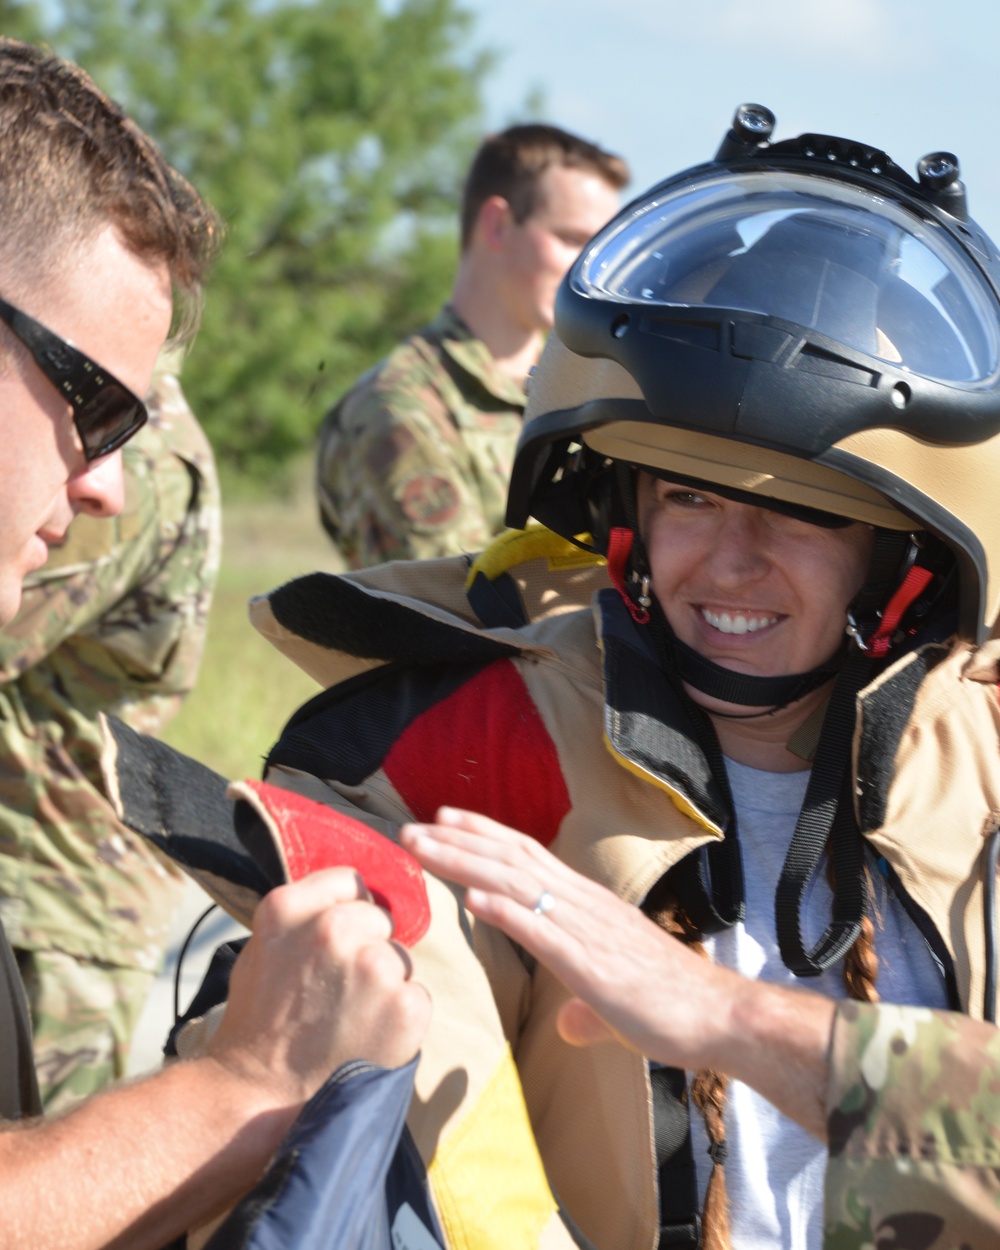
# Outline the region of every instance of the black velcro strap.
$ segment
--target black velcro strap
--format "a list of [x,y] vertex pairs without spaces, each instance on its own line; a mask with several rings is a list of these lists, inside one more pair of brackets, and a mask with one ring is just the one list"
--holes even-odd
[[[728,815],[723,842],[716,841],[685,857],[672,871],[677,897],[691,922],[704,934],[714,933],[740,922],[745,918],[745,889],[736,815],[721,747],[715,728],[708,714],[684,694],[681,684],[685,677],[669,664],[663,670],[677,697],[688,705],[693,732],[716,785],[724,800],[724,810]],[[651,627],[661,655],[667,655],[673,635],[661,606],[654,600],[651,617]]]
[[351,655],[409,664],[484,663],[519,654],[519,649],[494,637],[429,616],[401,602],[372,594],[345,577],[315,572],[288,583],[268,595],[269,606],[277,622],[307,641]]
[[221,775],[160,741],[136,731],[113,717],[104,717],[104,725],[116,748],[112,758],[106,751],[102,764],[107,774],[106,783],[120,818],[130,828],[143,836],[196,876],[201,871],[263,896],[270,884],[236,837],[233,826],[233,805],[226,795],[227,781]]

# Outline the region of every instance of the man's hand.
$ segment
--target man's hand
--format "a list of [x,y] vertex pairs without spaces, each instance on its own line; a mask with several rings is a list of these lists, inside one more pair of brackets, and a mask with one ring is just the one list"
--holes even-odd
[[392,923],[388,913],[373,904],[360,876],[350,868],[335,868],[317,872],[296,883],[272,890],[255,911],[252,935],[234,967],[226,1012],[208,1048],[212,1057],[230,1071],[272,1091],[276,1099],[294,1103],[308,1099],[339,1065],[360,1058],[385,1067],[398,1067],[417,1052],[429,1020],[430,1002],[426,989],[410,980],[412,965],[405,949],[392,941]]

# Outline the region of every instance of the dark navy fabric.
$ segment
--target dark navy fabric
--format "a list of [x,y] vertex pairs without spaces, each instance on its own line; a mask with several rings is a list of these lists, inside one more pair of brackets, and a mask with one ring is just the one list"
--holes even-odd
[[236,1208],[207,1244],[206,1250],[435,1250],[445,1244],[429,1201],[424,1168],[404,1126],[417,1060],[392,1071],[356,1061],[340,1068],[304,1108],[264,1177]]

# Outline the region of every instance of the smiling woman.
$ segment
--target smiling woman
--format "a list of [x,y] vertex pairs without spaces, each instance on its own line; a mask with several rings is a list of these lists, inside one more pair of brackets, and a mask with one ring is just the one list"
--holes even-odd
[[864,582],[873,547],[872,527],[859,523],[819,524],[799,517],[642,473],[637,481],[640,529],[648,557],[650,587],[675,639],[724,669],[764,678],[820,673],[825,680],[815,689],[781,707],[769,702],[763,689],[759,714],[687,679],[684,690],[694,702],[720,718],[717,730],[726,756],[741,763],[775,772],[798,771],[809,765],[786,747],[796,730],[827,702],[834,675],[827,666],[842,649],[849,607]]
[[[714,162],[668,179],[609,223],[572,268],[557,301],[556,328],[534,380],[510,493],[509,522],[534,515],[568,538],[589,532],[620,595],[602,603],[605,695],[639,764],[691,808],[687,839],[641,901],[656,922],[736,971],[789,986],[805,976],[827,994],[995,1013],[995,949],[976,920],[956,942],[942,881],[978,895],[983,832],[1000,795],[993,651],[977,652],[1000,609],[1000,531],[977,497],[1000,460],[1000,304],[997,267],[968,251],[964,193],[949,153],[924,157],[915,182],[877,150],[826,135],[769,143],[774,117],[758,105],[740,108]],[[706,1070],[692,1082],[694,1162],[704,1203],[706,1245],[773,1243],[807,1248],[819,1245],[824,1152],[747,1087]],[[679,1154],[658,1157],[661,1213],[685,1164]],[[653,1098],[671,1104],[653,1070]],[[943,818],[955,841],[939,846]]]

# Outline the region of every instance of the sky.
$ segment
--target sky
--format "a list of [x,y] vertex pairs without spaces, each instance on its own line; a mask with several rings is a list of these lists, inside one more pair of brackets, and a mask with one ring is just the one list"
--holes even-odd
[[483,85],[491,128],[522,119],[524,102],[536,90],[544,97],[543,117],[623,154],[633,167],[632,193],[713,156],[739,103],[752,101],[766,105],[777,115],[776,140],[807,132],[831,134],[879,147],[912,175],[920,156],[942,148],[958,155],[971,216],[1000,243],[1000,3],[994,0],[465,0],[462,6],[474,14],[473,42],[497,52],[497,64]]

